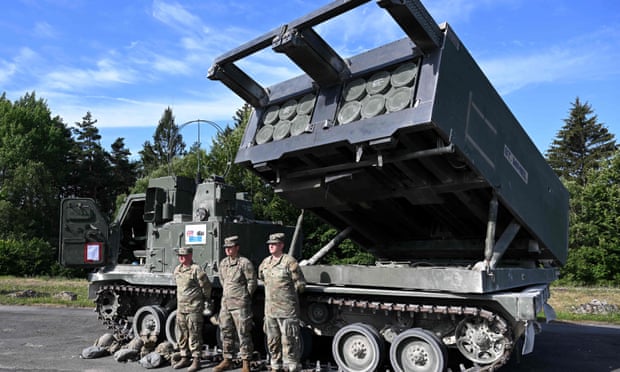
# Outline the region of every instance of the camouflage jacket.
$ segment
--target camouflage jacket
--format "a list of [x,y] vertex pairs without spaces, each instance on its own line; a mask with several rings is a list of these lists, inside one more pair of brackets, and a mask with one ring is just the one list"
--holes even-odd
[[274,318],[295,318],[299,316],[299,305],[298,292],[303,292],[306,284],[305,279],[297,261],[291,255],[284,254],[278,259],[271,256],[265,258],[259,267],[258,274],[258,278],[263,280],[265,288],[265,315]]
[[204,309],[204,302],[210,300],[212,286],[206,274],[199,265],[193,263],[189,266],[184,266],[180,264],[174,269],[174,276],[177,287],[177,311],[183,313],[202,312]]
[[220,280],[223,288],[222,301],[222,306],[226,306],[229,309],[236,309],[251,305],[251,297],[257,286],[256,272],[251,261],[244,257],[240,256],[235,259],[227,257],[222,260],[219,267]]

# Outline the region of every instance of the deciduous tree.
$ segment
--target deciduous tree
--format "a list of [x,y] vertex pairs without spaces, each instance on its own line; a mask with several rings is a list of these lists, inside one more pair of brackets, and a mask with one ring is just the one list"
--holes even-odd
[[611,284],[620,285],[620,236],[619,232],[620,220],[620,154],[617,150],[611,160],[602,162],[599,170],[590,170],[588,176],[588,182],[585,186],[578,185],[574,180],[567,183],[571,196],[569,254],[567,265],[562,269],[562,277],[570,281],[582,284],[596,284],[600,285]]
[[8,100],[5,94],[0,95],[0,237],[40,237],[50,242],[57,242],[57,218],[50,218],[58,215],[59,198],[64,194],[70,164],[67,163],[67,155],[72,145],[72,138],[69,130],[59,117],[53,117],[45,101],[39,98],[32,91],[13,103]]

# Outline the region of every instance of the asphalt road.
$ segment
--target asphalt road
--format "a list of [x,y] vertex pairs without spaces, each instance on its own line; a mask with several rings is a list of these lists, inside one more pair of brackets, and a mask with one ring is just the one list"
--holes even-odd
[[[111,356],[95,359],[82,359],[78,356],[84,348],[90,346],[106,329],[99,324],[95,314],[92,310],[40,307],[0,306],[0,371],[76,371],[96,372],[119,371],[144,371],[145,369],[135,362],[123,363],[116,362]],[[499,370],[503,372],[518,371],[564,372],[569,371],[613,371],[620,372],[620,326],[600,326],[563,323],[543,324],[543,332],[537,336],[534,352],[522,358],[519,364],[513,362]],[[155,369],[161,371],[175,371],[170,366]],[[212,365],[205,364],[203,371],[211,371]]]

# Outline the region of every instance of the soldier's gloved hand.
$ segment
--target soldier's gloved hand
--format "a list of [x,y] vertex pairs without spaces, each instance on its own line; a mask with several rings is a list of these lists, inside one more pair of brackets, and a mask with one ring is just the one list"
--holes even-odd
[[295,286],[297,292],[299,293],[303,293],[305,290],[305,284],[303,283],[296,283]]
[[213,313],[212,306],[210,301],[205,301],[204,308],[203,312],[202,313],[204,317],[209,317],[214,314]]

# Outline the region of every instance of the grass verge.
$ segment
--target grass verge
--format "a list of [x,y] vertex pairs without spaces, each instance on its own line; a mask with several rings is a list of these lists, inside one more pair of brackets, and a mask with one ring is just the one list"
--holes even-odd
[[576,313],[575,310],[581,307],[585,304],[590,304],[595,300],[601,303],[605,303],[611,305],[615,305],[620,308],[620,288],[596,287],[567,287],[551,286],[551,297],[548,302],[556,311],[558,320],[583,322],[608,323],[620,325],[620,309],[616,311],[602,314],[584,314]]
[[[33,278],[25,278],[9,276],[0,276],[0,304],[7,305],[39,305],[56,306],[77,307],[94,308],[94,302],[88,299],[88,283],[86,279],[69,279],[39,277]],[[54,297],[59,293],[64,291],[71,292],[77,295],[76,301]],[[16,292],[30,290],[35,294],[31,297],[16,297],[12,295]]]

